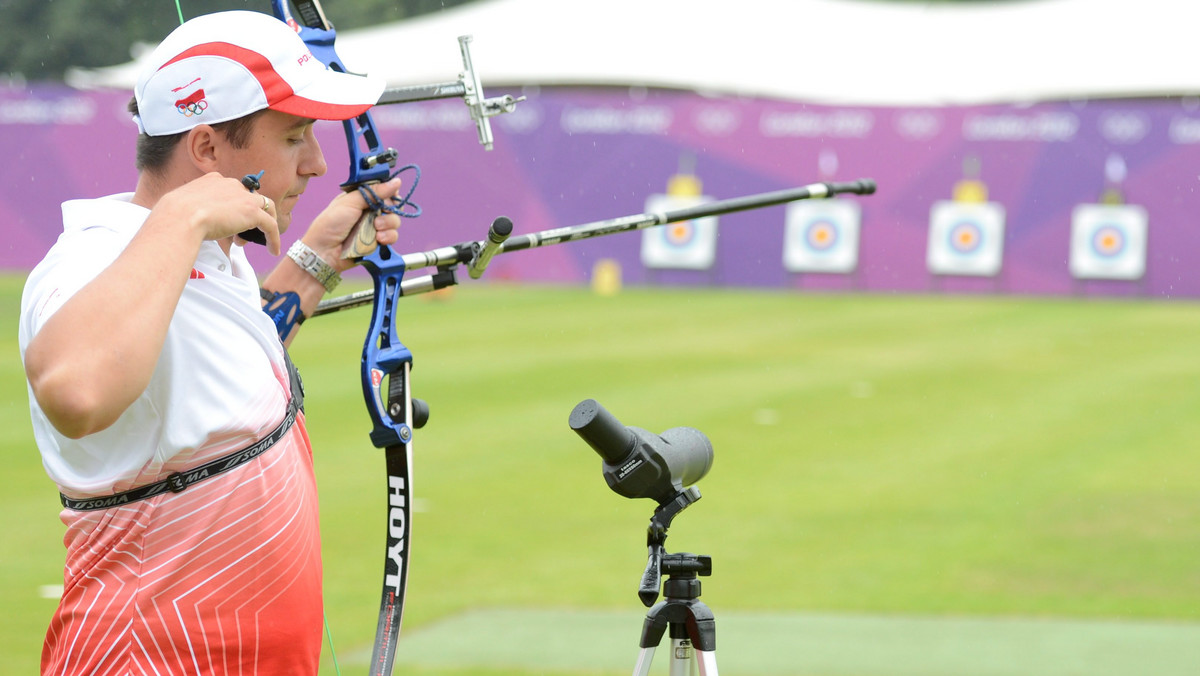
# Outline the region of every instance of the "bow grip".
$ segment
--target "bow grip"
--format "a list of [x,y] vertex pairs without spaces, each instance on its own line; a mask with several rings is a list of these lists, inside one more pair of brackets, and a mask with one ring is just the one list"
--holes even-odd
[[362,358],[362,386],[367,408],[375,427],[370,435],[374,445],[379,448],[408,443],[411,439],[413,426],[411,396],[408,390],[408,377],[413,355],[398,339],[395,328],[394,315],[397,302],[401,296],[401,284],[405,269],[404,259],[387,246],[381,246],[362,259],[362,263],[371,275],[375,290],[375,299],[370,327],[365,340]]

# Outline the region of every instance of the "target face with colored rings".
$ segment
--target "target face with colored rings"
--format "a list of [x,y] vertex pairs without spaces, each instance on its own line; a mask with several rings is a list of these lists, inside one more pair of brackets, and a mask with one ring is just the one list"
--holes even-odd
[[1077,279],[1100,279],[1135,280],[1144,278],[1147,269],[1148,213],[1144,207],[1134,204],[1097,204],[1077,204],[1072,213],[1071,245],[1069,266],[1072,274]]
[[984,242],[984,233],[978,224],[970,221],[964,221],[956,224],[950,228],[947,234],[948,244],[951,251],[964,256],[972,255],[980,250]]
[[821,219],[809,223],[804,230],[804,242],[808,249],[815,252],[824,252],[834,249],[840,240],[838,227],[828,220]]
[[783,263],[788,272],[849,273],[857,269],[861,215],[861,207],[856,201],[836,200],[803,200],[787,205],[783,245]]
[[[716,253],[718,220],[716,216],[705,216],[645,229],[642,236],[641,261],[648,268],[664,268],[702,270],[711,269],[715,263]],[[647,197],[645,212],[650,213],[661,213],[698,206],[712,201],[712,197],[672,195],[659,193]]]
[[1003,263],[1005,212],[1003,205],[991,202],[961,202],[950,200],[938,200],[931,205],[927,255],[927,266],[931,273],[941,275],[995,276],[999,274]]
[[1127,240],[1124,230],[1117,225],[1105,224],[1097,228],[1091,237],[1091,248],[1096,255],[1105,258],[1112,258],[1120,256],[1126,249]]
[[685,221],[683,222],[669,224],[663,228],[663,239],[668,246],[675,247],[687,247],[692,243],[696,236],[695,227],[691,221]]

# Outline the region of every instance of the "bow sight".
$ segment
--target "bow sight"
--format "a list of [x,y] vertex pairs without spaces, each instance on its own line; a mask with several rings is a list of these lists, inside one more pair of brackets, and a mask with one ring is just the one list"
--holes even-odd
[[[516,104],[525,98],[507,95],[491,98],[484,97],[480,78],[474,67],[470,52],[471,35],[458,37],[464,70],[455,81],[385,89],[377,105],[395,104],[462,97],[476,126],[480,144],[488,150],[493,149],[493,137],[489,119],[500,114],[514,111]],[[350,174],[343,188],[354,188],[361,184],[386,180],[390,169],[395,167],[398,151],[381,145],[369,112],[344,123],[351,160]],[[293,0],[300,22],[291,13],[288,0],[271,0],[275,16],[294,27],[316,57],[332,69],[347,72],[334,50],[335,30],[324,14],[319,2],[315,0]]]
[[493,149],[493,137],[488,119],[500,114],[513,112],[517,103],[526,97],[515,98],[509,95],[484,99],[479,77],[474,68],[469,48],[472,37],[468,35],[458,38],[464,69],[457,81],[426,85],[418,85],[385,89],[379,101],[378,105],[412,102],[459,97],[463,98],[476,125],[480,143],[488,150]]

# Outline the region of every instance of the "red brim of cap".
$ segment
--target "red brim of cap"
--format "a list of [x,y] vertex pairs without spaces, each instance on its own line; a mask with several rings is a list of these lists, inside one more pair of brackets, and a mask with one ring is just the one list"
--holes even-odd
[[377,103],[383,92],[384,83],[381,79],[326,70],[322,75],[295,93],[269,105],[270,109],[306,118],[324,120],[346,120],[359,116]]
[[359,104],[355,105],[335,104],[317,101],[298,96],[293,96],[269,106],[270,109],[304,118],[320,120],[348,120],[359,116],[371,108],[374,104]]

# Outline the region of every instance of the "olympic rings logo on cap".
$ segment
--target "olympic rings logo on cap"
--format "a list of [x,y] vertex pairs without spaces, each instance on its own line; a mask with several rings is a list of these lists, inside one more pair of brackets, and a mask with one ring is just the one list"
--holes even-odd
[[186,117],[199,115],[208,108],[208,104],[206,100],[201,100],[189,103],[177,102],[176,107],[177,111]]
[[[186,97],[175,101],[175,106],[178,112],[186,117],[190,117],[199,115],[207,109],[208,104],[205,98],[204,88],[200,88]],[[178,92],[198,82],[201,78],[197,78],[186,85],[172,90]]]

